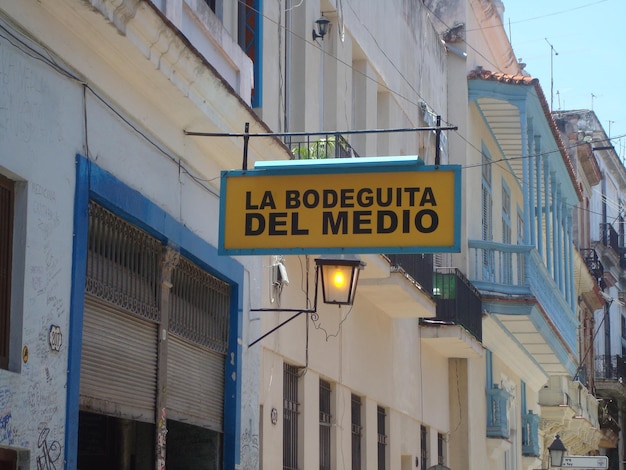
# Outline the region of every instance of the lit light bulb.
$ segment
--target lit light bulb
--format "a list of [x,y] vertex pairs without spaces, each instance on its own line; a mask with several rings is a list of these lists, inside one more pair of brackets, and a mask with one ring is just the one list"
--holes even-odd
[[338,288],[342,288],[345,284],[346,281],[344,273],[341,271],[336,271],[333,276],[333,282],[334,286]]

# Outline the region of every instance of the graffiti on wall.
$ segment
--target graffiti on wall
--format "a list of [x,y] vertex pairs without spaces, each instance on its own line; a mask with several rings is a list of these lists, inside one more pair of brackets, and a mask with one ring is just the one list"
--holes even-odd
[[252,421],[250,418],[248,425],[241,435],[241,460],[240,467],[242,470],[247,469],[254,469],[258,468],[259,458],[259,435],[253,432]]
[[36,460],[38,470],[57,470],[57,462],[63,463],[59,461],[61,457],[61,446],[58,440],[50,440],[49,437],[50,429],[46,427],[40,433],[38,440],[38,454]]
[[7,386],[3,388],[0,388],[0,442],[7,443],[11,446],[13,443],[13,436],[11,426],[12,426],[11,393]]

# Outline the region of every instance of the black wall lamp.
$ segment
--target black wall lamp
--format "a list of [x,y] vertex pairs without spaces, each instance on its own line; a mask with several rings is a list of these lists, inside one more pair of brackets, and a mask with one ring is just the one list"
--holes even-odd
[[357,255],[343,254],[336,256],[321,256],[315,260],[316,267],[315,272],[314,304],[312,309],[282,309],[266,308],[250,309],[250,311],[287,312],[296,312],[295,314],[248,345],[249,348],[300,315],[304,313],[313,314],[317,313],[318,282],[321,277],[322,284],[322,296],[324,304],[349,305],[353,304],[360,271],[366,266]]
[[315,27],[312,32],[313,41],[316,41],[317,38],[324,39],[324,37],[328,32],[330,25],[330,20],[323,16],[323,12],[321,17],[315,21]]
[[557,434],[554,440],[548,448],[551,467],[562,467],[564,457],[567,450],[560,438],[561,437]]

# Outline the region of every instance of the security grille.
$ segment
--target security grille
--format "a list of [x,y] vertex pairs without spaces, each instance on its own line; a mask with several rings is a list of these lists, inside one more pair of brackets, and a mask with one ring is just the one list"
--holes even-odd
[[283,470],[298,470],[298,417],[299,413],[298,392],[298,367],[284,363],[283,390],[284,407],[283,416]]
[[429,467],[428,446],[428,428],[422,424],[420,427],[420,454],[421,456],[420,467],[425,469]]
[[377,406],[377,420],[378,454],[378,470],[386,470],[386,450],[387,446],[386,423],[386,413],[383,407]]
[[446,462],[445,461],[445,451],[446,453],[445,437],[442,433],[438,433],[438,465],[444,466]]
[[352,443],[352,470],[361,470],[362,466],[362,440],[363,430],[361,418],[361,397],[352,394],[351,401],[351,421]]
[[[168,390],[161,396],[171,419],[223,432],[224,368],[228,345],[230,301],[230,286],[182,256],[168,256],[173,253],[162,242],[95,203],[90,201],[84,339],[81,372],[81,407],[90,411],[141,420],[154,420],[157,390]],[[167,331],[168,348],[157,349],[160,327]],[[157,381],[157,362],[164,365],[165,374]]]
[[10,325],[11,287],[12,255],[13,226],[14,208],[14,183],[0,174],[0,368],[4,369],[8,368],[9,356]]
[[229,285],[206,272],[182,256],[172,275],[172,283],[169,319],[170,331],[192,342],[223,354],[227,354],[229,323],[229,304],[230,294]]
[[86,278],[86,292],[125,310],[139,315],[149,320],[158,321],[160,316],[160,277],[162,245],[158,240],[113,214],[94,202],[89,203],[88,260]]
[[331,386],[329,382],[320,379],[319,388],[319,397],[320,431],[320,470],[330,470],[331,466]]

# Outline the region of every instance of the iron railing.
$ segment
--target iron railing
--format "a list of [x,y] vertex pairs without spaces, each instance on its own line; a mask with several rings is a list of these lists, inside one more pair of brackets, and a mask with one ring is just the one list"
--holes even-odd
[[594,278],[602,290],[604,287],[604,282],[603,277],[604,271],[604,267],[595,249],[591,248],[586,248],[584,249],[579,249],[580,254],[589,272]]
[[169,319],[169,330],[192,342],[209,348],[219,353],[226,354],[228,350],[229,322],[230,314],[230,285],[208,273],[182,256],[177,266],[173,269]]
[[396,269],[400,268],[422,287],[426,292],[433,293],[433,254],[390,254],[385,256],[387,256],[391,263],[392,269]]
[[386,411],[383,407],[379,406],[377,408],[377,433],[378,455],[378,470],[386,470],[387,456],[386,458],[388,440],[386,419],[387,415]]
[[298,470],[299,466],[298,461],[299,423],[298,378],[298,367],[285,363],[284,362],[283,390],[283,470]]
[[601,380],[609,380],[622,381],[626,380],[626,362],[622,356],[616,355],[612,356],[604,355],[595,356],[595,378]]
[[601,223],[600,226],[601,242],[605,247],[612,248],[619,256],[621,244],[619,243],[620,237],[618,233],[611,224],[607,223]]
[[319,448],[320,470],[331,470],[331,421],[332,417],[331,412],[331,387],[330,383],[324,380],[320,379],[319,384],[319,417],[320,421],[319,436]]
[[297,140],[292,137],[285,137],[285,143],[291,150],[293,156],[295,160],[316,159],[339,158],[355,158],[360,156],[342,135],[338,133],[333,134],[323,134],[315,135],[315,138],[309,135],[301,140]]
[[89,205],[88,254],[86,277],[86,292],[108,302],[153,321],[160,321],[160,281],[163,246],[160,241],[92,201]]
[[12,245],[13,237],[14,205],[15,190],[13,182],[0,174],[0,368],[5,369],[9,366],[10,321],[11,293],[12,255],[13,249]]
[[478,341],[482,341],[482,303],[480,293],[458,268],[436,268],[433,274],[433,295],[436,301],[436,319],[462,326],[474,336]]
[[362,444],[363,428],[361,418],[361,413],[362,401],[360,397],[352,393],[351,398],[351,431],[352,443],[351,447],[352,463],[352,470],[361,470],[362,466]]

